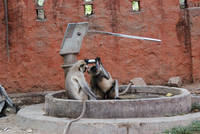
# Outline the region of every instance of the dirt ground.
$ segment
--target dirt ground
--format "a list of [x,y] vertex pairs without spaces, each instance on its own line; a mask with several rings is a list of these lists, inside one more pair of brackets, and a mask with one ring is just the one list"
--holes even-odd
[[[21,128],[18,125],[17,127],[16,119],[16,115],[14,114],[12,114],[5,117],[1,118],[0,119],[0,134],[45,134],[43,133],[42,133],[36,130],[34,130],[30,128],[25,130]],[[192,93],[199,94],[200,96],[200,83],[193,83],[195,84],[186,85],[182,86],[187,89]]]

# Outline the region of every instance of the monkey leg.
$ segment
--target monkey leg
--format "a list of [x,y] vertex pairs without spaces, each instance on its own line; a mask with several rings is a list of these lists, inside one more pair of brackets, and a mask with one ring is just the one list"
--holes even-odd
[[113,98],[118,99],[119,97],[119,89],[118,80],[115,80],[114,91],[115,89],[115,97]]
[[119,89],[118,80],[115,80],[113,85],[111,89],[106,93],[106,95],[105,99],[119,99]]
[[97,99],[101,99],[99,100],[106,98],[103,96],[105,96],[103,92],[97,89],[93,90],[93,91],[97,97]]

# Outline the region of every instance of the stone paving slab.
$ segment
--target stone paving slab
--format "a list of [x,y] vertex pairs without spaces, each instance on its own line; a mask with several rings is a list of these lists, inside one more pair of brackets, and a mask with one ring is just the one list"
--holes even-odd
[[[139,118],[117,119],[89,119],[85,118],[73,124],[71,128],[70,134],[125,134],[154,134],[162,132],[167,129],[169,129],[176,126],[184,126],[189,124],[193,121],[196,120],[200,120],[200,113],[194,113],[190,114],[169,117],[143,118]],[[39,130],[44,133],[53,134],[62,134],[64,129],[69,121],[71,119],[63,118],[49,117],[44,115],[44,111],[43,110],[44,105],[42,104],[38,104],[40,105],[34,105],[26,107],[18,112],[17,119],[18,125],[19,125],[24,129],[30,128],[32,129]]]
[[[34,130],[30,128],[24,129],[21,127],[17,125],[16,120],[16,115],[14,114],[10,114],[12,115],[9,115],[5,117],[0,118],[0,134],[46,134],[44,133],[37,130]],[[49,133],[45,133],[47,134]]]

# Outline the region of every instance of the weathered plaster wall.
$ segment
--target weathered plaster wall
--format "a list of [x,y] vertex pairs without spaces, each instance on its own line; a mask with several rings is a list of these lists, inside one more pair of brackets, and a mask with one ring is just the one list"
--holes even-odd
[[200,0],[189,0],[187,1],[188,9],[188,14],[189,22],[191,37],[191,46],[192,54],[191,52],[192,63],[193,67],[192,65],[193,78],[194,82],[199,82],[200,80],[200,67],[199,69],[200,63],[200,44],[199,46],[200,38]]
[[[45,22],[37,22],[34,0],[8,0],[9,10],[10,46],[10,61],[7,62],[5,42],[5,30],[3,6],[2,1],[0,4],[0,29],[1,33],[0,40],[0,83],[7,88],[9,92],[22,92],[47,90],[58,90],[64,88],[64,73],[60,66],[64,63],[59,53],[60,47],[65,30],[68,22],[76,22],[87,21],[91,24],[90,28],[93,29],[142,36],[158,38],[163,39],[162,43],[135,40],[123,38],[119,38],[105,35],[90,34],[85,37],[79,57],[79,59],[86,58],[92,58],[99,56],[102,58],[105,68],[111,73],[114,78],[118,79],[122,83],[127,83],[132,77],[143,77],[148,83],[155,84],[165,84],[170,76],[181,76],[186,83],[192,80],[192,70],[191,47],[190,39],[192,39],[192,44],[196,44],[192,36],[190,38],[190,30],[187,29],[189,22],[186,18],[188,13],[180,10],[178,1],[170,0],[145,0],[141,1],[141,11],[138,13],[132,12],[130,0],[93,0],[95,14],[90,17],[84,17],[83,0],[46,0],[44,7],[47,19]],[[200,57],[197,56],[197,62]],[[195,25],[198,25],[197,20]]]
[[190,18],[191,35],[192,52],[193,69],[193,77],[194,81],[200,81],[200,7],[195,7],[197,8],[189,8]]

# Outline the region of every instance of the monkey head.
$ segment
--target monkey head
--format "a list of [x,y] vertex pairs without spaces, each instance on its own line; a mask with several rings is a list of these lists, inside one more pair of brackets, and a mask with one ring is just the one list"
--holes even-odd
[[89,66],[88,72],[91,76],[95,76],[99,74],[100,72],[95,65],[90,67]]
[[72,68],[76,69],[76,70],[84,73],[87,69],[88,68],[87,64],[84,60],[80,60],[76,62],[72,67]]

